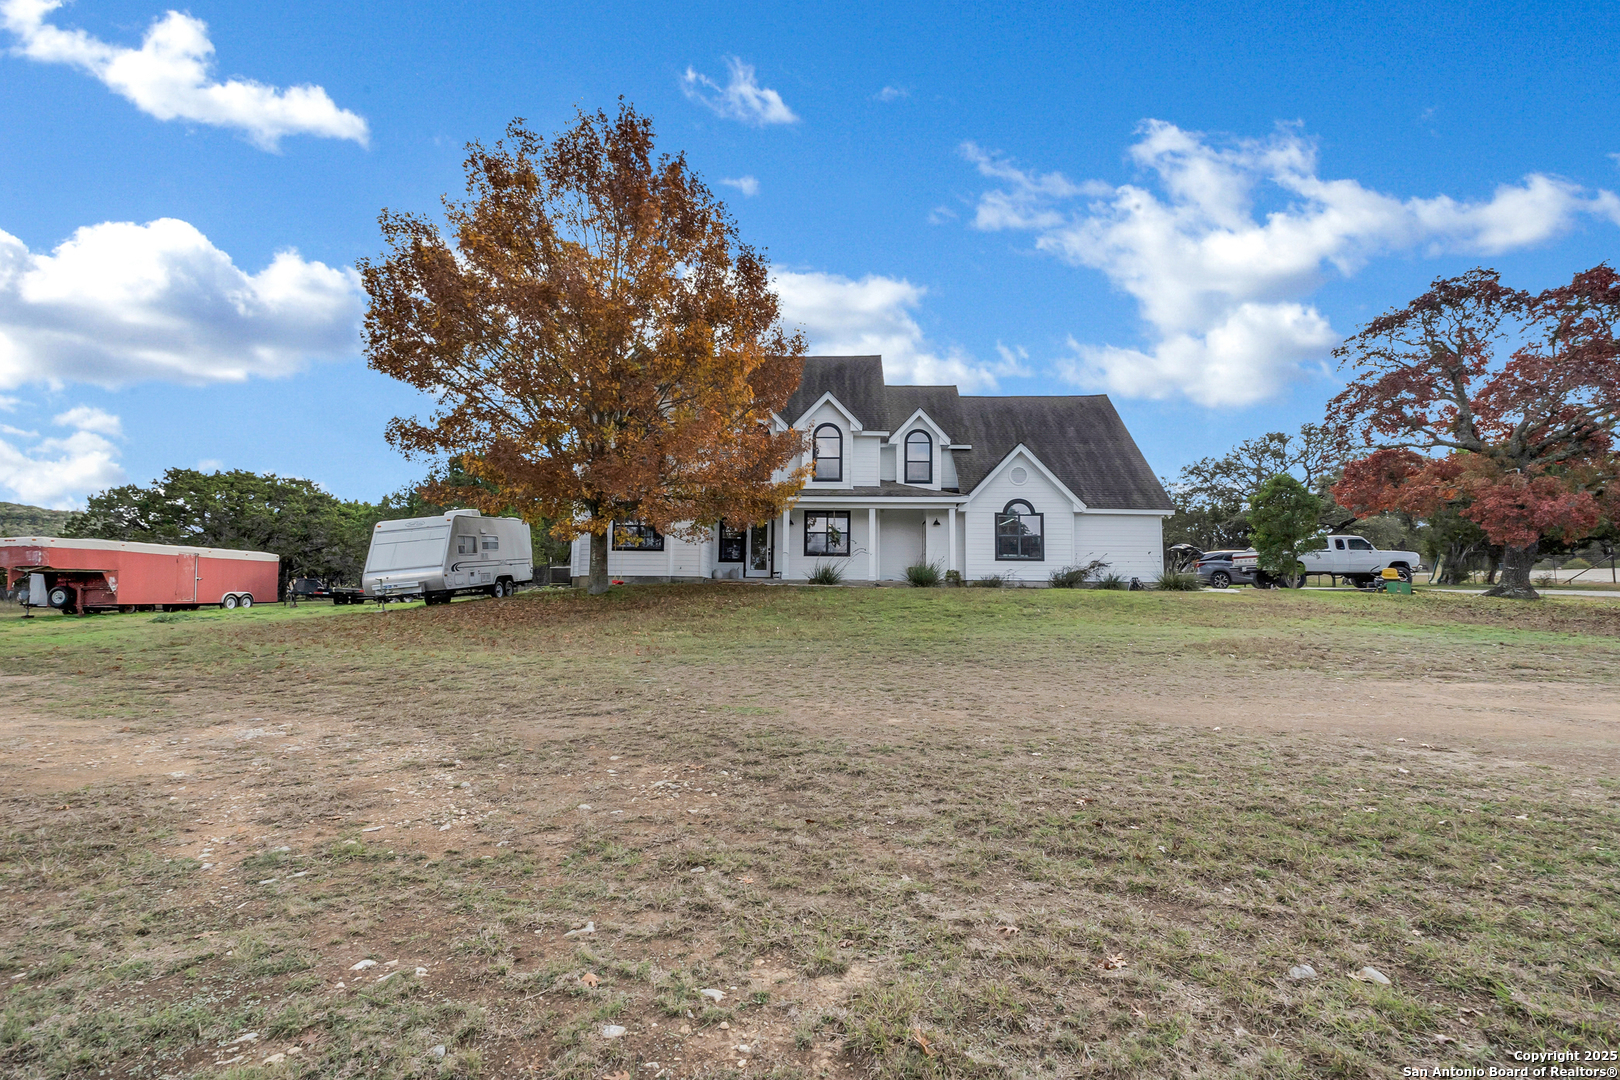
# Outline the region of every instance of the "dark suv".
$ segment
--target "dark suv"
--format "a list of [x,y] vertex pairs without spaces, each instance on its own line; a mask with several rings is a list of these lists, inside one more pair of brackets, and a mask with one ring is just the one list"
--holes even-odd
[[1237,584],[1255,584],[1254,566],[1233,568],[1232,557],[1238,553],[1238,549],[1206,551],[1195,563],[1195,570],[1201,582],[1215,589],[1224,589]]

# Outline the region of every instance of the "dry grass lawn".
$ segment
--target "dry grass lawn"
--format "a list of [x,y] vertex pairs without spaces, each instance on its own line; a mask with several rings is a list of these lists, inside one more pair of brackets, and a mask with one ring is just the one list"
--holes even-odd
[[1508,1064],[1514,1050],[1620,1050],[1620,603],[1563,599],[1530,606],[1452,595],[800,589],[718,585],[620,589],[598,602],[556,591],[428,609],[264,608],[227,615],[1,618],[0,1072],[15,1077],[570,1077],[618,1080],[699,1077],[1396,1077],[1407,1067]]

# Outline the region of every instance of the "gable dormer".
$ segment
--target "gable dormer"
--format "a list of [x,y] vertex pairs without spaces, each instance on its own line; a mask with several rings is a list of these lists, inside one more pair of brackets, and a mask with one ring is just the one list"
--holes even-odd
[[[947,486],[947,478],[954,487],[954,469],[948,469],[949,433],[920,407],[891,432],[886,442],[885,477],[906,485],[939,490]],[[892,454],[893,476],[888,475],[891,464],[887,454]]]
[[806,435],[810,462],[815,470],[806,484],[806,491],[851,488],[855,483],[856,436],[863,432],[860,420],[829,390],[798,417],[792,426]]

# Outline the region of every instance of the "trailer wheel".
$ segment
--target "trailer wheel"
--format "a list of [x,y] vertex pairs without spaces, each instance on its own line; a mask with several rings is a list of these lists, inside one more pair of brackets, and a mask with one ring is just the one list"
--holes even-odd
[[251,608],[254,602],[253,598],[251,594],[241,594],[239,598],[239,607],[244,610]]
[[57,586],[49,590],[47,597],[49,606],[66,611],[71,611],[75,598],[74,590],[65,586]]
[[238,606],[238,597],[234,594],[229,594],[224,597],[221,605],[224,610],[235,610]]

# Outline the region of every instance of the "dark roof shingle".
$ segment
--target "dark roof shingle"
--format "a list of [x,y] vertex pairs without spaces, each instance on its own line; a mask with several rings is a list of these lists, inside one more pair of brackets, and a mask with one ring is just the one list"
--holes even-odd
[[[1171,511],[1172,503],[1106,395],[1062,396],[961,396],[954,386],[885,386],[881,357],[875,356],[805,357],[803,377],[783,416],[791,424],[829,390],[869,430],[895,431],[920,407],[957,443],[972,445],[972,451],[953,451],[960,492],[971,492],[1019,443],[1024,445],[1090,508]],[[880,486],[883,494],[898,494],[906,486],[886,482]]]

